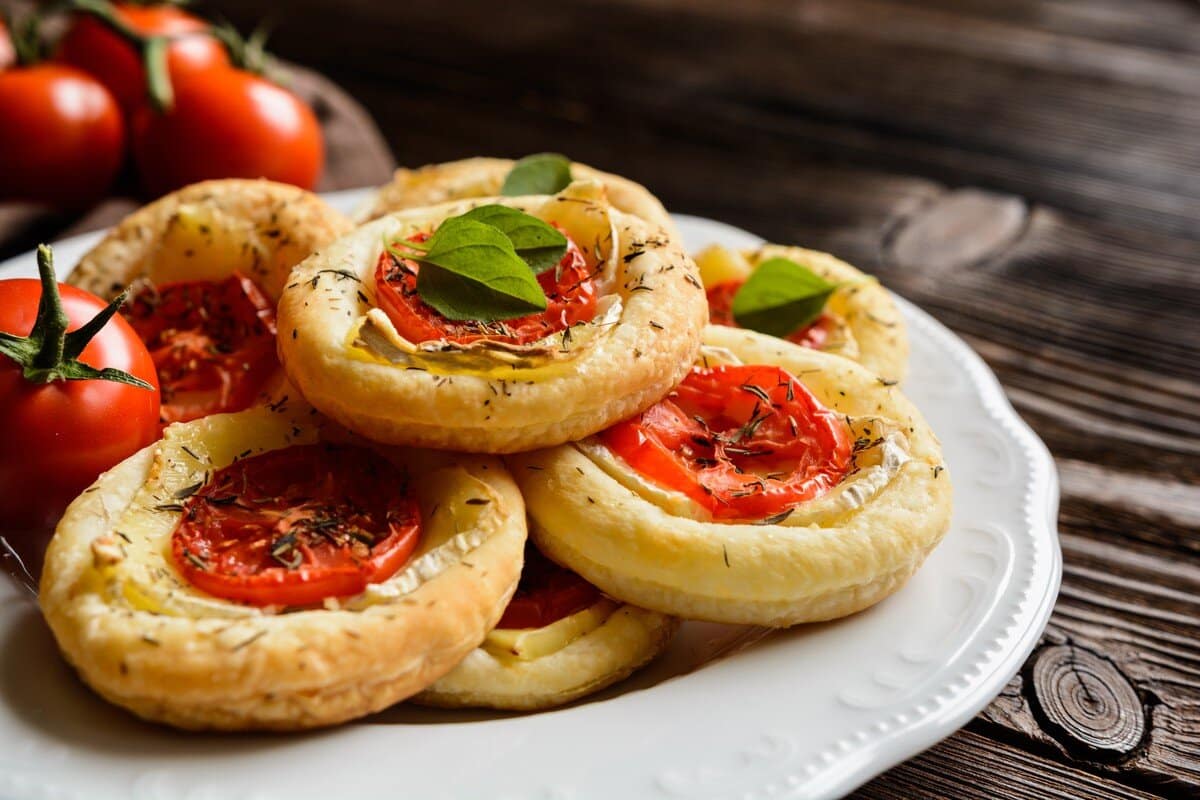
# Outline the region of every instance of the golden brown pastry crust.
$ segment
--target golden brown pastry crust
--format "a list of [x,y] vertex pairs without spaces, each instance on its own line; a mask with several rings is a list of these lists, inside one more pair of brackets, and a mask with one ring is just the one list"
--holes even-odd
[[[193,184],[165,196],[133,212],[107,234],[104,239],[81,259],[66,281],[107,299],[113,297],[135,280],[143,277],[156,283],[192,279],[221,279],[238,269],[256,281],[274,300],[278,298],[291,268],[313,252],[354,227],[351,222],[316,195],[293,186],[264,180],[222,179]],[[201,235],[189,236],[182,252],[163,252],[171,247],[173,234],[193,220],[209,229]]]
[[833,337],[822,350],[853,359],[884,380],[901,382],[906,375],[909,349],[905,323],[892,297],[882,285],[853,266],[827,253],[793,246],[766,244],[756,248],[744,250],[740,252],[752,268],[771,258],[784,258],[805,266],[826,280],[843,285],[830,297],[826,307],[845,327],[846,334]]
[[[411,564],[365,594],[325,608],[281,614],[220,600],[190,587],[165,555],[174,518],[166,517],[160,538],[127,533],[128,545],[117,539],[118,524],[135,530],[131,508],[178,516],[173,509],[158,509],[143,499],[168,483],[174,467],[160,456],[169,445],[162,442],[144,449],[105,474],[67,509],[48,550],[40,591],[41,607],[66,659],[98,693],[142,717],[187,729],[294,730],[325,726],[377,711],[420,691],[456,665],[495,626],[519,578],[526,529],[521,495],[499,460],[422,451],[378,450],[385,456],[410,465],[427,530]],[[235,453],[238,430],[296,426],[279,441],[337,437],[328,425],[313,433],[311,416],[294,409],[283,423],[271,418],[272,410],[259,408],[170,427],[166,435],[194,434],[189,447],[218,468]],[[482,494],[489,503],[463,503]]]
[[[396,211],[465,199],[497,196],[505,178],[516,162],[510,159],[475,157],[457,161],[426,165],[415,169],[400,168],[395,172],[392,182],[380,188],[370,202],[357,217],[362,223]],[[609,201],[616,208],[660,226],[672,237],[678,239],[674,225],[661,202],[642,185],[621,176],[604,172],[581,163],[571,163],[572,177],[577,180],[595,180],[603,184]]]
[[664,651],[680,623],[672,617],[625,604],[618,607],[601,626],[575,640],[557,652],[527,661],[497,658],[482,647],[474,650],[453,670],[413,699],[416,703],[447,708],[482,707],[506,710],[535,710],[556,707],[601,690],[624,679]]
[[[363,226],[300,264],[293,272],[278,308],[279,350],[290,380],[316,407],[350,429],[378,442],[504,454],[569,441],[595,432],[658,401],[685,374],[697,350],[708,307],[694,265],[677,244],[644,221],[597,202],[597,185],[579,182],[555,197],[491,198],[394,213]],[[375,308],[374,272],[385,241],[420,231],[485,202],[508,205],[564,224],[570,233],[575,225],[602,229],[612,244],[597,241],[611,263],[610,292],[622,302],[617,322],[572,328],[570,354],[548,365],[518,369],[489,357],[487,373],[465,371],[459,356],[434,366],[399,355],[387,357],[361,346],[363,325],[383,315]],[[556,338],[546,347],[551,360],[568,347],[568,340]],[[592,234],[576,238],[592,245]]]
[[914,406],[896,390],[852,361],[745,330],[710,325],[705,334],[706,344],[729,350],[744,363],[779,364],[793,373],[826,405],[855,419],[855,436],[891,427],[906,439],[906,455],[889,479],[857,506],[832,508],[804,503],[781,525],[719,524],[678,514],[636,489],[637,474],[617,460],[633,478],[619,481],[577,443],[514,456],[508,460],[525,496],[532,522],[531,535],[541,550],[617,599],[684,618],[778,626],[836,618],[868,607],[902,586],[946,533],[951,515],[951,487],[937,439]]

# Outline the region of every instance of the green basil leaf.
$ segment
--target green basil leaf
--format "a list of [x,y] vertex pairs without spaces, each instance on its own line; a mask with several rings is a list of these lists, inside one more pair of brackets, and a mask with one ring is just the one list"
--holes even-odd
[[739,326],[782,338],[786,337],[817,319],[822,312],[828,299],[837,288],[837,284],[830,283],[802,265],[784,258],[772,258],[759,264],[735,295],[732,304],[733,315]]
[[568,244],[566,236],[551,225],[538,218],[507,206],[492,204],[478,207],[462,215],[462,218],[471,219],[494,227],[506,235],[512,244],[516,253],[538,274],[556,266],[565,254]]
[[571,162],[564,156],[553,153],[541,153],[524,157],[517,161],[506,177],[500,190],[501,196],[512,196],[554,194],[565,188],[572,181]]
[[459,320],[493,321],[517,317],[544,310],[547,306],[547,300],[534,274],[516,253],[508,237],[495,227],[462,216],[445,220],[426,243],[429,250],[413,257],[421,266],[417,280],[417,290],[423,300],[448,319]]

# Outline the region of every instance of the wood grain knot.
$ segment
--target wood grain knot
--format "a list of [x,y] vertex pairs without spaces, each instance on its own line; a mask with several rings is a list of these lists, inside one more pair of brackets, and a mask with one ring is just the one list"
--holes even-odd
[[938,272],[972,265],[993,257],[1013,243],[1023,233],[1028,212],[1026,205],[1020,198],[971,189],[963,189],[944,193],[901,224],[891,233],[887,246],[888,257],[895,265],[919,272]]
[[1072,753],[1091,759],[1109,760],[1123,758],[1139,746],[1147,726],[1145,710],[1135,688],[1113,663],[1088,650],[1072,645],[1054,645],[1040,651],[1031,671],[1033,701],[1047,731]]

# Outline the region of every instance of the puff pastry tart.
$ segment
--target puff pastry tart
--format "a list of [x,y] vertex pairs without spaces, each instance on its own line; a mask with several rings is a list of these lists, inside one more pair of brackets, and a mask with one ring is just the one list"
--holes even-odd
[[750,327],[811,348],[851,358],[886,381],[901,382],[907,373],[908,343],[904,322],[890,294],[874,279],[829,254],[802,248],[769,244],[740,252],[713,245],[695,256],[708,294],[711,323],[736,327]]
[[[500,454],[561,443],[593,433],[658,401],[684,374],[695,356],[707,312],[705,298],[692,261],[656,227],[602,203],[599,184],[578,182],[554,197],[491,198],[399,212],[366,224],[300,264],[293,272],[279,305],[279,348],[288,376],[310,402],[345,426],[375,441]],[[492,322],[469,319],[475,294],[465,296],[465,317],[454,306],[444,313],[428,303],[424,279],[446,274],[413,261],[426,240],[431,258],[442,227],[480,231],[475,214],[516,216],[521,225],[559,237],[561,254],[536,277],[518,260],[526,280],[543,300],[544,311]]]
[[[491,197],[516,191],[522,193],[520,184],[508,184],[512,189],[503,192],[508,177],[519,162],[510,159],[475,157],[457,161],[427,165],[414,169],[401,168],[395,172],[392,182],[380,188],[370,202],[359,214],[360,221],[367,221],[395,211],[464,199]],[[564,180],[592,180],[603,185],[609,203],[623,212],[634,215],[663,228],[672,236],[676,235],[675,227],[661,202],[643,186],[629,179],[564,159]]]
[[446,707],[485,707],[510,710],[534,710],[562,705],[620,681],[661,653],[678,627],[677,619],[612,600],[574,573],[548,560],[529,544],[519,587],[495,630],[453,670],[415,698],[417,703]]
[[852,361],[745,330],[710,325],[700,361],[674,392],[652,408],[591,438],[573,444],[516,456],[510,460],[531,516],[531,535],[543,552],[617,599],[677,616],[715,621],[781,626],[840,617],[876,603],[904,584],[946,532],[951,514],[951,488],[937,440],[917,410],[898,392]]
[[161,379],[163,424],[194,419],[210,413],[238,411],[263,398],[277,395],[283,377],[275,351],[275,305],[292,266],[349,229],[352,223],[313,194],[292,186],[261,180],[228,180],[197,183],[168,195],[130,215],[84,256],[67,281],[109,299],[129,286],[132,296],[120,310],[149,348]]
[[478,646],[500,617],[518,581],[526,532],[522,496],[498,459],[368,446],[293,401],[169,426],[160,442],[141,451],[103,475],[68,508],[49,547],[39,595],[44,614],[65,657],[99,694],[145,718],[191,729],[303,729],[332,724],[384,708],[425,688]]

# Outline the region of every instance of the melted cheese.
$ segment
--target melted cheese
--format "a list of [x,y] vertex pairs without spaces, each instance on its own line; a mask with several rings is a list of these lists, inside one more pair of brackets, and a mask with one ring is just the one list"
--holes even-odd
[[740,252],[717,245],[711,245],[696,255],[694,259],[699,269],[702,282],[707,289],[720,284],[736,280],[745,281],[755,268]]
[[482,646],[489,653],[502,660],[530,661],[560,651],[576,640],[600,627],[620,606],[610,599],[602,599],[588,607],[541,628],[527,629],[495,629],[486,637]]
[[267,248],[262,245],[253,221],[245,217],[230,215],[211,205],[183,204],[170,219],[157,246],[148,260],[147,275],[157,284],[186,280],[222,280],[236,270],[248,275],[257,275],[259,265],[267,256]]
[[442,340],[416,344],[400,335],[385,312],[377,308],[371,309],[352,326],[348,338],[347,349],[352,358],[424,370],[438,375],[472,375],[492,379],[511,379],[519,371],[519,380],[539,380],[574,369],[574,360],[599,341],[619,320],[623,306],[620,296],[611,294],[600,298],[596,315],[593,319],[526,345],[502,345],[484,340],[466,345],[459,345]]

